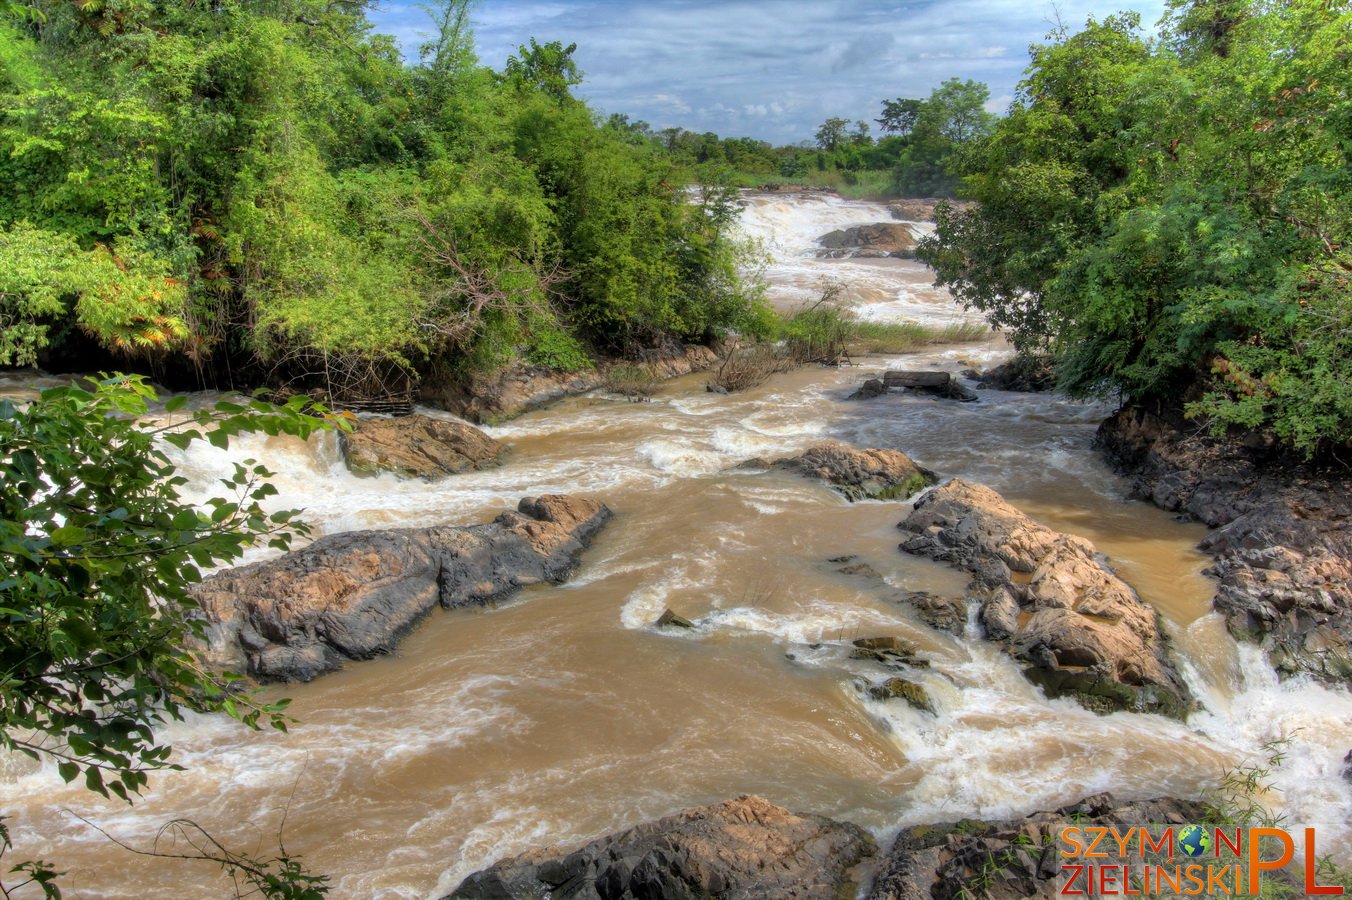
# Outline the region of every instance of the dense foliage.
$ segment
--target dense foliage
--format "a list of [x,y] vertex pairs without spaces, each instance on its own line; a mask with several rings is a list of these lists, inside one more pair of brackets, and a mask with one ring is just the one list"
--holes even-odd
[[1049,349],[1058,358],[1063,386],[1079,394],[1116,389],[1138,400],[1185,398],[1188,411],[1216,427],[1265,428],[1280,442],[1311,455],[1352,440],[1352,94],[1352,9],[1322,0],[1177,0],[1158,40],[1145,38],[1135,16],[1112,17],[1035,50],[1012,113],[960,160],[966,190],[980,207],[941,217],[937,234],[920,252],[961,300],[983,310],[1025,350]]
[[477,65],[464,0],[446,0],[432,9],[437,29],[415,66],[406,64],[391,39],[371,33],[362,2],[319,0],[225,0],[199,4],[148,0],[32,0],[0,9],[0,365],[31,363],[45,347],[90,339],[114,354],[221,369],[231,361],[290,376],[374,367],[414,373],[436,360],[490,366],[519,359],[563,369],[588,366],[590,350],[625,351],[672,338],[698,340],[739,325],[757,298],[737,277],[738,247],[727,237],[728,218],[717,203],[690,204],[672,160],[656,146],[604,124],[569,91],[580,79],[569,45],[528,43],[499,74]]
[[[277,492],[266,480],[271,473],[251,460],[236,466],[225,493],[196,509],[179,498],[183,483],[163,448],[185,448],[198,439],[225,448],[231,436],[250,429],[305,436],[331,422],[294,404],[278,409],[259,402],[222,402],[189,412],[181,395],[156,411],[160,424],[140,424],[157,397],[139,378],[109,379],[88,391],[74,386],[50,389],[29,405],[0,400],[0,748],[51,760],[66,782],[79,777],[90,790],[128,800],[146,784],[149,771],[176,767],[156,726],[187,711],[223,711],[254,727],[266,722],[285,728],[284,703],[262,704],[233,688],[234,675],[206,671],[190,650],[204,629],[187,590],[208,569],[237,560],[247,546],[260,539],[285,550],[293,534],[306,532],[293,511],[265,512],[261,502]],[[279,873],[265,865],[247,873],[251,861],[240,858],[234,868],[265,880]],[[293,858],[272,861],[299,877]]]

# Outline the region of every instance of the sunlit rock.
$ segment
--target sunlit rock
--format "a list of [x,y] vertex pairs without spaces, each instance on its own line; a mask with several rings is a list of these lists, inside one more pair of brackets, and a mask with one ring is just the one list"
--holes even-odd
[[1108,565],[1088,540],[1054,531],[1033,521],[989,488],[955,479],[925,494],[899,527],[908,534],[900,549],[950,563],[969,572],[982,606],[980,617],[989,639],[1003,642],[1011,655],[1026,664],[1025,674],[1053,696],[1069,695],[1095,711],[1133,710],[1183,717],[1193,706],[1191,695],[1172,662],[1157,614]]
[[192,590],[207,623],[205,659],[212,665],[267,680],[306,681],[341,667],[347,660],[360,660],[391,652],[402,637],[435,606],[450,608],[487,603],[534,584],[563,581],[570,574],[579,555],[612,514],[599,501],[556,495],[522,499],[517,510],[502,513],[490,524],[339,533],[322,537],[308,546],[272,560],[231,569],[209,577]]

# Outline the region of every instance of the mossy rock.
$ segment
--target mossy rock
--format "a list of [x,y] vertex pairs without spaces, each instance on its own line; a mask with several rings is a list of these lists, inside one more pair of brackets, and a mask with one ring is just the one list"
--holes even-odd
[[933,714],[937,713],[928,694],[923,686],[899,677],[892,677],[880,683],[869,686],[868,692],[871,697],[878,700],[900,699],[905,700],[913,708]]

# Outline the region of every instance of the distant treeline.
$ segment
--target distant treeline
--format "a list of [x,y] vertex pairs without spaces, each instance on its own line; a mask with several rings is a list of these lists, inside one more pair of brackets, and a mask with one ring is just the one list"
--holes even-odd
[[698,133],[672,127],[654,131],[649,124],[620,114],[610,116],[608,126],[659,144],[698,181],[753,186],[774,181],[829,186],[855,196],[955,197],[960,183],[949,164],[961,147],[989,132],[997,118],[986,110],[990,92],[985,84],[951,78],[933,91],[927,99],[901,98],[882,101],[880,114],[872,123],[831,116],[817,129],[812,139],[784,147],[747,137],[724,138],[712,132]]

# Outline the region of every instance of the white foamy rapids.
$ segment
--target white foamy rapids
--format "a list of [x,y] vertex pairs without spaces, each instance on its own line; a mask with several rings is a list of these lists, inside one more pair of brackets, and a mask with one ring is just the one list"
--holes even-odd
[[781,641],[798,644],[851,639],[867,632],[903,630],[910,625],[903,617],[870,607],[845,605],[812,599],[785,613],[754,606],[736,606],[728,608],[716,608],[700,621],[699,626],[706,631],[722,630],[728,632],[771,636]]
[[1292,824],[1318,826],[1321,841],[1331,841],[1345,860],[1352,859],[1352,786],[1340,776],[1352,729],[1352,695],[1345,690],[1331,689],[1302,676],[1280,682],[1260,648],[1251,644],[1238,645],[1241,677],[1227,701],[1213,692],[1204,699],[1209,708],[1191,718],[1189,723],[1219,747],[1227,749],[1231,766],[1265,764],[1270,751],[1264,745],[1289,738],[1283,762],[1274,768],[1269,779],[1274,789],[1262,800],[1282,812]]
[[829,232],[860,225],[895,221],[885,205],[868,201],[847,200],[836,195],[823,193],[791,196],[751,196],[746,199],[739,222],[742,232],[765,249],[774,261],[814,254],[819,247],[818,239]]
[[[848,200],[829,194],[800,196],[750,196],[745,202],[739,222],[740,228],[764,252],[767,261],[765,272],[771,302],[781,310],[792,310],[817,300],[829,284],[841,288],[841,298],[862,320],[882,322],[910,321],[933,325],[983,322],[982,316],[957,305],[946,291],[934,289],[932,272],[920,262],[891,259],[817,259],[821,237],[832,231],[860,225],[895,221],[886,205],[870,201]],[[932,230],[928,224],[907,223],[918,237]]]
[[690,441],[666,439],[657,439],[640,444],[637,451],[660,471],[686,477],[713,474],[724,467],[724,456],[713,450],[698,449]]
[[653,624],[668,606],[668,598],[684,577],[684,569],[677,569],[665,579],[642,585],[627,596],[620,613],[620,621],[625,628],[633,630],[646,627]]
[[[868,295],[854,301],[853,308],[856,316],[863,321],[888,322],[912,321],[934,326],[965,324],[985,325],[985,318],[980,312],[964,308],[945,293],[938,293],[930,284],[934,274],[920,263],[906,263],[907,268],[881,270],[887,272],[900,272],[891,278],[893,295],[890,299],[871,299]],[[910,281],[919,283],[895,284],[903,277]]]
[[[939,716],[919,716],[902,702],[864,701],[875,715],[892,722],[892,737],[921,775],[897,824],[904,825],[946,820],[959,816],[1006,817],[1055,806],[1109,788],[1125,795],[1191,793],[1196,771],[1212,771],[1218,757],[1183,724],[1159,717],[1126,713],[1098,716],[1070,700],[1049,700],[1023,676],[1020,666],[995,646],[983,642],[964,645],[965,658],[919,677],[935,701]],[[1174,756],[1188,746],[1188,765],[1168,772],[1154,762],[1155,755]]]
[[[439,686],[435,691],[390,689],[386,704],[376,709],[309,710],[303,736],[268,731],[254,732],[225,717],[188,714],[183,722],[172,722],[157,729],[157,738],[175,746],[174,760],[189,770],[182,773],[164,772],[153,777],[151,787],[134,807],[100,803],[94,821],[123,840],[151,841],[166,818],[176,813],[176,783],[232,785],[216,802],[230,804],[236,821],[266,822],[293,786],[304,779],[308,805],[316,816],[327,804],[335,802],[349,771],[377,770],[382,778],[397,780],[403,767],[415,765],[432,752],[447,752],[490,735],[518,734],[532,726],[531,720],[509,702],[511,689],[528,677],[537,688],[545,684],[539,677],[486,674]],[[50,807],[67,806],[79,811],[95,802],[81,781],[64,786],[53,776],[54,763],[45,760],[40,770],[28,773],[7,784],[0,796],[43,796]],[[107,839],[90,828],[72,827],[57,842],[100,843]]]

